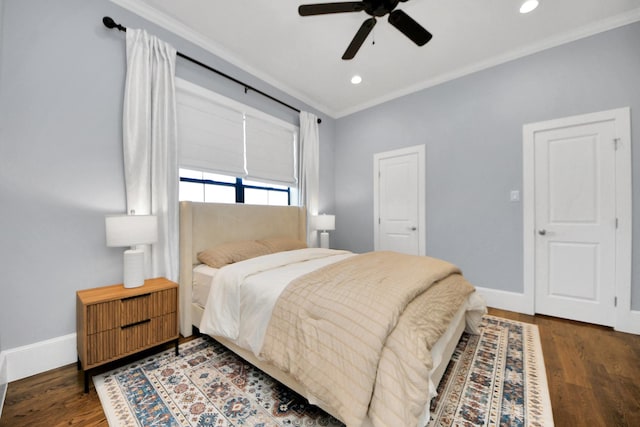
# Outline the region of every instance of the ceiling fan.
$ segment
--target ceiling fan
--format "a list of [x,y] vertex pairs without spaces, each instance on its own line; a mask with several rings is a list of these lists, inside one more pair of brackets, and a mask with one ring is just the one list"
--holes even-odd
[[365,20],[342,56],[342,60],[348,60],[354,58],[356,54],[375,25],[376,23],[376,17],[381,17],[389,13],[388,22],[400,31],[419,46],[426,44],[433,37],[430,33],[403,11],[395,9],[399,2],[405,2],[408,0],[363,0],[361,1],[312,4],[300,5],[298,11],[301,16],[307,16],[338,13],[364,11],[372,17]]

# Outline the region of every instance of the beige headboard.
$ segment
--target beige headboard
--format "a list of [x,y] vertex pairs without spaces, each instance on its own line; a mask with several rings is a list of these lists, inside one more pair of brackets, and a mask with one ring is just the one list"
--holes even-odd
[[240,240],[250,240],[271,237],[283,236],[296,238],[306,242],[306,210],[300,207],[290,206],[272,206],[185,202],[180,202],[180,331],[185,336],[191,335],[191,296],[192,272],[194,265],[198,263],[197,258],[198,252],[222,243]]

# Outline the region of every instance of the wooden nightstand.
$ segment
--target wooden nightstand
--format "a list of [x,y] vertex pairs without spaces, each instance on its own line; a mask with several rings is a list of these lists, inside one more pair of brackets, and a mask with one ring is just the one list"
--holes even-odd
[[88,392],[88,371],[94,368],[138,352],[170,341],[175,340],[176,355],[178,355],[178,284],[164,278],[146,279],[143,286],[135,288],[125,288],[122,284],[77,291],[76,307],[77,317],[77,347],[79,368],[84,370],[85,392]]

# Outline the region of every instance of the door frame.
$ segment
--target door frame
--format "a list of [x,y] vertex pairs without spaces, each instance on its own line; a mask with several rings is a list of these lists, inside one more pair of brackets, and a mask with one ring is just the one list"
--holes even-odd
[[426,255],[426,190],[426,175],[425,166],[426,162],[425,155],[425,145],[416,145],[400,149],[377,153],[373,155],[373,181],[374,185],[373,192],[373,199],[374,207],[373,211],[374,229],[374,250],[379,250],[379,225],[378,221],[379,215],[379,181],[378,177],[380,172],[379,167],[379,161],[384,158],[391,157],[398,157],[413,154],[417,154],[418,158],[418,171],[417,175],[418,185],[418,239],[419,255]]
[[631,152],[630,107],[616,109],[523,125],[523,250],[524,292],[525,300],[529,306],[529,314],[535,314],[535,193],[534,142],[536,132],[558,128],[607,121],[615,121],[616,141],[610,141],[615,150],[615,204],[617,223],[615,242],[616,257],[615,264],[615,293],[617,300],[615,307],[615,326],[617,330],[631,311],[631,271],[632,261],[631,257],[632,239],[632,175]]

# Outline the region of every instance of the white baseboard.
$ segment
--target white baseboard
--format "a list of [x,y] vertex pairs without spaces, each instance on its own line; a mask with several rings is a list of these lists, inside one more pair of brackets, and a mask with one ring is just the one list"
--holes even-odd
[[640,311],[631,310],[616,318],[616,324],[614,328],[616,331],[640,335]]
[[[526,297],[524,293],[518,293],[488,288],[476,287],[477,291],[484,297],[489,307],[521,313],[533,315],[533,303]],[[614,328],[616,331],[640,335],[640,311],[629,310],[618,315]]]
[[476,287],[477,292],[484,297],[489,307],[521,313],[533,315],[531,302],[526,297],[524,293],[519,293],[493,289],[490,288]]
[[[0,417],[1,417],[7,389],[8,382],[5,353],[0,351]],[[1,8],[1,3],[0,6]]]
[[53,369],[73,363],[77,361],[76,338],[76,333],[71,334],[4,351],[7,374],[7,381],[10,382]]

